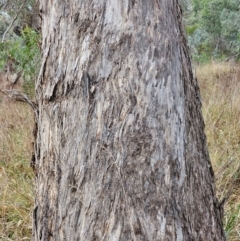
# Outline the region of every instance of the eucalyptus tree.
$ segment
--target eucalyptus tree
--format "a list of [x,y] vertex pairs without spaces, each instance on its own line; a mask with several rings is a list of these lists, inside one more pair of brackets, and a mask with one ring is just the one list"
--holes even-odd
[[36,87],[38,110],[35,149],[35,157],[32,159],[36,174],[35,184],[36,188],[33,227],[33,240],[82,240],[87,241],[100,240],[143,241],[162,240],[180,241],[193,240],[210,240],[221,241],[225,240],[222,222],[222,207],[216,197],[213,173],[206,145],[198,84],[192,73],[190,58],[183,27],[181,11],[176,0],[150,0],[146,1],[114,0],[79,0],[57,1],[40,0],[40,10],[42,22],[42,64]]

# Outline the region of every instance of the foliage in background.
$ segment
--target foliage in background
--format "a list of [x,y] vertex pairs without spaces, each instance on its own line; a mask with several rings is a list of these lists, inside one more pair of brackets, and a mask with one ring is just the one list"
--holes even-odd
[[240,54],[240,0],[201,0],[203,1],[195,0],[181,0],[184,11],[184,16],[186,28],[188,36],[188,40],[194,60],[198,62],[205,62],[211,59],[222,59],[230,56],[236,55],[236,59]]
[[21,71],[24,79],[32,78],[36,76],[40,59],[39,43],[40,37],[38,33],[34,30],[28,27],[21,31],[21,37],[12,38],[0,44],[0,68],[3,69],[9,62],[13,63],[16,67],[17,72]]
[[[3,9],[1,9],[0,22],[0,37],[2,38],[7,26],[11,24],[20,5],[25,4],[23,9],[19,14],[19,16],[16,21],[8,32],[4,41],[0,43],[0,70],[4,71],[9,70],[16,73],[20,73],[24,81],[23,85],[25,93],[26,93],[32,96],[34,95],[34,86],[35,78],[38,74],[40,63],[40,35],[35,27],[37,26],[36,19],[34,19],[35,14],[36,16],[35,1],[34,0],[22,1],[24,0],[6,1],[0,1],[3,2],[7,2]],[[14,26],[19,28],[19,33],[20,34],[16,35],[13,30]]]
[[40,37],[38,33],[34,30],[28,27],[21,31],[21,36],[19,37],[12,38],[0,44],[0,69],[9,68],[9,65],[13,66],[13,72],[21,72],[21,76],[23,77],[24,81],[23,86],[26,93],[33,96],[34,86],[34,82],[38,72],[40,63],[40,58],[39,43]]

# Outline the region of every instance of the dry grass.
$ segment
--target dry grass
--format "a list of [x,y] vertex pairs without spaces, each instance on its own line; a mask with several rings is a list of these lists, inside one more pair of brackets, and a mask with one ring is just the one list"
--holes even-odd
[[[233,65],[212,63],[207,65],[198,67],[197,74],[202,94],[203,106],[203,112],[206,124],[206,132],[208,139],[209,151],[216,175],[216,181],[219,199],[222,199],[231,189],[232,193],[225,206],[225,215],[224,219],[226,232],[229,241],[236,241],[240,240],[240,65]],[[33,174],[29,164],[32,149],[31,145],[32,139],[31,131],[33,123],[31,110],[24,104],[13,102],[4,103],[0,101],[0,240],[4,241],[11,240],[30,240],[31,234],[31,216],[33,201],[33,190],[32,186]]]
[[31,111],[29,107],[22,103],[18,103],[11,101],[5,102],[0,100],[0,241],[17,240],[30,240],[31,234],[31,216],[33,201],[33,184],[32,186],[33,174],[31,168],[29,166],[32,148],[31,144],[32,140],[32,132],[33,119]]
[[216,182],[219,200],[222,200],[230,191],[231,194],[225,206],[225,218],[224,216],[225,229],[228,239],[232,241],[240,241],[240,64],[223,64],[211,63],[197,68],[197,75],[201,90],[203,106],[203,111],[206,127],[205,131],[207,136],[210,155],[216,176]]

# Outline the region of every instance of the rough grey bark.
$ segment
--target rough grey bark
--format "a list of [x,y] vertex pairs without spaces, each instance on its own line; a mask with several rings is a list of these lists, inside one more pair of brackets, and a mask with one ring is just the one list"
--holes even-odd
[[33,229],[33,240],[77,240],[146,241],[161,240],[178,241],[199,240],[220,241],[225,240],[222,224],[222,211],[215,194],[214,177],[206,146],[198,85],[192,73],[188,50],[181,23],[181,13],[176,0],[83,0],[53,1],[40,0],[40,11],[42,16],[43,54],[41,71],[36,87],[39,109],[38,128],[35,147],[36,157],[36,193]]

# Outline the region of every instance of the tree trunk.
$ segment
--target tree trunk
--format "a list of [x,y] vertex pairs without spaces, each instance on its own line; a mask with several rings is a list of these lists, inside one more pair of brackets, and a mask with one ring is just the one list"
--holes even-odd
[[36,192],[34,216],[33,240],[100,241],[161,241],[198,241],[220,241],[225,240],[222,222],[222,211],[215,194],[214,177],[206,145],[198,84],[192,73],[188,49],[181,22],[181,13],[177,0],[84,0],[52,1],[40,0],[40,10],[42,17],[42,66],[36,87],[39,109],[38,128],[35,147],[36,161]]

